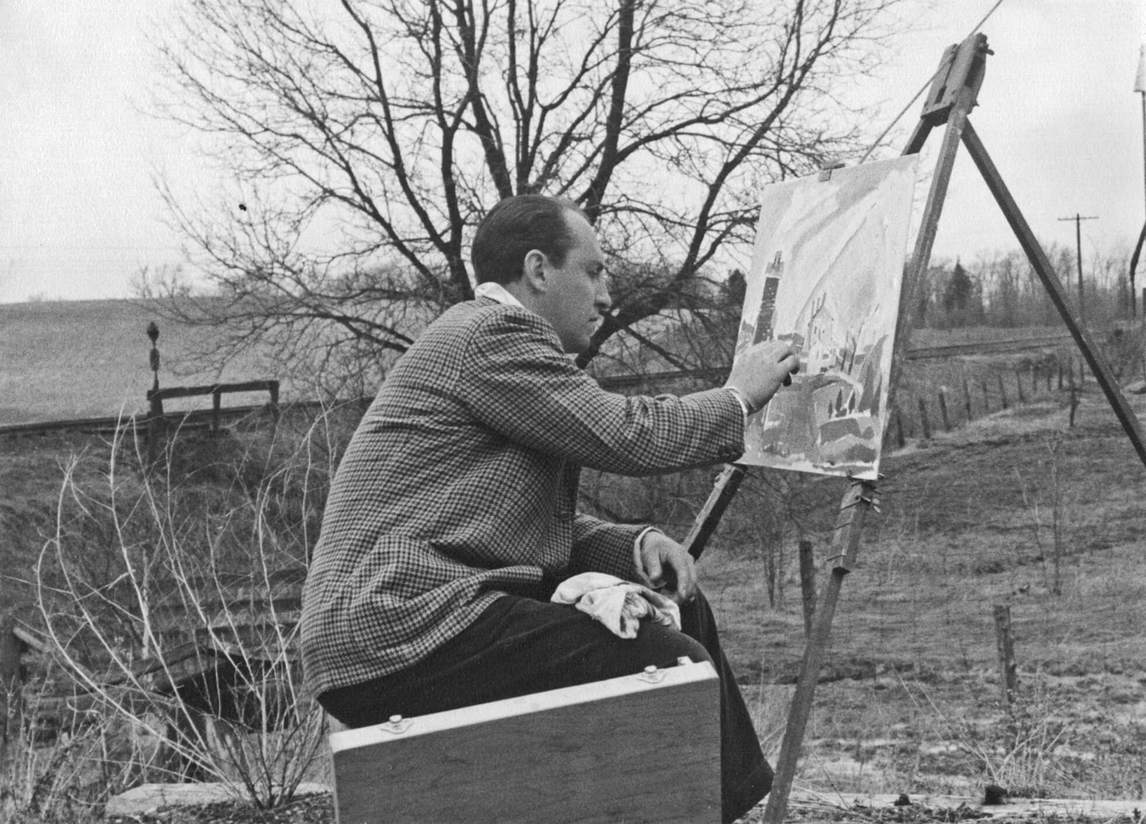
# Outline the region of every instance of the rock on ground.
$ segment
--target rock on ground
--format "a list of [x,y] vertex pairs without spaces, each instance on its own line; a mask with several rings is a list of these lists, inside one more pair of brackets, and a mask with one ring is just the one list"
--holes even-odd
[[133,824],[191,824],[195,822],[257,822],[261,824],[285,824],[289,822],[330,822],[334,820],[332,800],[329,787],[320,784],[306,783],[299,785],[294,801],[268,810],[257,809],[235,786],[222,783],[184,783],[180,784],[145,784],[115,796],[108,801],[105,810],[106,821],[112,824],[129,821]]

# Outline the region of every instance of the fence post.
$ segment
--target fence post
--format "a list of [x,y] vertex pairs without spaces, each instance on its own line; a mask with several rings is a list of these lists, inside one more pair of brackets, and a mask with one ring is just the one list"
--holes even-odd
[[274,380],[269,383],[270,403],[273,423],[276,427],[279,422],[280,415],[279,404],[279,387],[280,385],[278,380]]
[[813,546],[811,540],[801,539],[798,544],[800,581],[802,598],[804,623],[806,636],[810,636],[815,613],[816,591]]
[[984,412],[990,412],[989,395],[987,384],[985,378],[980,378],[980,385],[984,400]]
[[211,428],[213,433],[218,433],[220,429],[221,399],[222,394],[217,386],[212,393],[212,421]]
[[903,438],[903,417],[900,413],[900,407],[896,406],[892,408],[892,416],[895,420],[895,446],[901,449],[905,446],[905,442]]
[[967,379],[965,375],[962,378],[962,383],[964,398],[964,403],[967,421],[969,422],[973,419],[972,410],[972,401]]
[[161,438],[166,439],[165,423],[162,400],[159,391],[158,373],[160,366],[160,354],[157,348],[157,342],[159,335],[159,329],[155,322],[151,321],[146,328],[146,333],[151,343],[151,348],[149,352],[149,365],[153,374],[153,384],[147,395],[149,406],[147,421],[147,455],[149,467],[155,462],[157,449]]
[[1009,408],[1008,399],[1006,394],[1004,380],[1001,372],[996,372],[997,380],[1000,394],[1002,407],[1004,410]]
[[1075,383],[1073,367],[1073,362],[1068,370],[1069,384],[1068,390],[1069,394],[1069,428],[1075,427],[1076,414],[1080,403],[1080,389]]
[[1021,374],[1021,369],[1017,366],[1015,370],[1016,384],[1016,391],[1018,398],[1018,402],[1020,405],[1025,403],[1025,397],[1023,393]]
[[925,440],[930,440],[932,436],[929,422],[927,414],[927,409],[925,401],[921,396],[918,400],[918,406],[921,418],[921,423],[923,431],[923,436]]
[[994,605],[994,616],[1000,673],[1000,681],[1003,704],[1010,711],[1018,685],[1017,668],[1015,660],[1010,607],[1006,605]]
[[0,775],[8,775],[9,742],[18,732],[21,722],[21,697],[20,692],[22,684],[21,645],[14,632],[16,619],[9,613],[5,613],[0,616]]
[[938,391],[938,401],[945,431],[951,431],[951,425],[946,400],[946,392],[944,387],[940,387]]

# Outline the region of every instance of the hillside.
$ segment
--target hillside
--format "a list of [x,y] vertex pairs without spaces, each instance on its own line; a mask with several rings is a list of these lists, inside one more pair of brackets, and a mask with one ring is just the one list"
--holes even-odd
[[[202,352],[211,348],[212,330],[164,320],[154,303],[133,300],[51,301],[0,305],[0,426],[24,423],[129,414],[146,409],[145,392],[153,385],[149,361],[150,342],[144,331],[152,319],[161,327],[158,345],[161,356],[160,385],[169,386],[284,378],[272,351],[248,351],[219,370],[205,364]],[[995,329],[919,330],[913,334],[912,345],[925,347],[1041,335],[1063,330],[1031,327],[1026,329]],[[168,403],[169,411],[207,407],[209,399],[201,398]],[[263,403],[265,396],[228,395],[227,405]],[[283,387],[283,401],[296,399],[288,380]]]
[[[841,804],[848,793],[977,798],[986,782],[1004,785],[1013,796],[1142,799],[1146,745],[1146,668],[1146,517],[1141,506],[1146,473],[1094,384],[1083,394],[1075,428],[1068,427],[1066,400],[1059,394],[983,417],[971,424],[897,451],[886,460],[881,510],[868,524],[856,570],[847,578],[797,780],[797,797]],[[811,539],[822,563],[843,480],[782,478],[765,474],[741,490],[701,564],[701,578],[724,629],[725,648],[738,671],[766,748],[775,757],[804,642],[793,542],[797,534]],[[13,438],[0,465],[0,485],[10,494],[0,518],[11,540],[2,561],[9,571],[4,590],[18,593],[52,512],[52,491],[67,455],[96,445],[79,437]],[[1012,608],[1020,685],[1009,713],[1001,701],[991,610],[999,604]],[[849,815],[836,807],[795,805],[795,821],[952,821],[954,813],[915,808],[911,817],[887,817],[866,806]],[[788,517],[800,526],[772,544],[762,540],[760,486],[787,497]],[[288,809],[317,821],[330,820],[329,800],[315,799]],[[226,821],[295,820],[260,814],[228,806]],[[775,604],[768,603],[768,563],[778,563],[780,591]],[[224,811],[205,808],[166,821],[204,821]],[[1083,821],[1082,816],[1035,818],[1027,814],[1013,821]],[[1130,395],[1138,416],[1146,416],[1146,394]],[[702,497],[690,493],[686,508],[695,509]]]
[[[191,327],[163,320],[154,305],[141,301],[109,300],[0,304],[0,425],[77,418],[113,416],[123,411],[128,414],[146,409],[145,394],[154,379],[148,363],[151,345],[144,330],[153,319],[160,327],[158,346],[161,354],[160,383],[165,386],[274,378],[272,360],[264,353],[251,353],[219,370],[203,367],[200,353],[210,341],[211,330]],[[227,401],[232,404],[263,402],[232,395]]]

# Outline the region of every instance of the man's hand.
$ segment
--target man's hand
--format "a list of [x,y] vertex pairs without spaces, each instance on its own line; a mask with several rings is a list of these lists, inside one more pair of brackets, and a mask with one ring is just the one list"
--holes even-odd
[[749,403],[750,411],[757,411],[766,404],[780,387],[791,382],[791,375],[798,371],[798,358],[794,349],[786,342],[771,340],[752,345],[738,356],[725,386],[736,390]]
[[696,594],[697,586],[693,559],[681,545],[659,531],[649,531],[644,535],[637,553],[638,572],[643,578],[642,583],[658,591],[680,604],[692,601]]

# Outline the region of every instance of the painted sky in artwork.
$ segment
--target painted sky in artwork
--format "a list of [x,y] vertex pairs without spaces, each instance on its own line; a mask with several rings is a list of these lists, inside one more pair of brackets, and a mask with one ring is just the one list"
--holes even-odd
[[902,273],[906,257],[919,159],[915,155],[833,171],[826,181],[817,176],[765,187],[737,345],[737,355],[754,342],[772,339],[788,340],[799,349],[801,368],[790,387],[782,388],[767,406],[749,419],[743,463],[834,475],[875,478],[878,473]]

